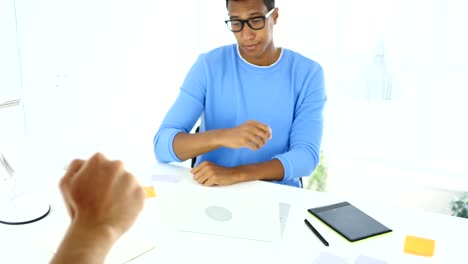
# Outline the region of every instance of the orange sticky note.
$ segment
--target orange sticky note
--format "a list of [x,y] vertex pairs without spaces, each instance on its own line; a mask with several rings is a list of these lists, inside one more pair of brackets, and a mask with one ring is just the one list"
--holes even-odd
[[154,186],[149,186],[151,187],[143,187],[143,189],[145,193],[146,198],[151,198],[156,196],[156,193],[153,187]]
[[413,236],[408,235],[406,238],[404,248],[404,252],[407,253],[422,256],[432,257],[434,253],[435,245],[435,240],[429,239]]

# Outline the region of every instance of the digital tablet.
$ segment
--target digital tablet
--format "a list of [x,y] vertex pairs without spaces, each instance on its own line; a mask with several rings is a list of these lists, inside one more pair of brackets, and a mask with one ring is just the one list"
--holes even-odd
[[392,232],[392,230],[351,204],[347,202],[343,202],[339,203],[315,208],[308,209],[308,211],[349,241],[352,242],[379,235],[386,233]]

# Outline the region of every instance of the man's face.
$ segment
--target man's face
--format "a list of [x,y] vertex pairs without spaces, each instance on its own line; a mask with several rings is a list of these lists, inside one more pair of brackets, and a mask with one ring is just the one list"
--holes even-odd
[[[268,56],[272,56],[274,53],[272,44],[273,30],[273,26],[276,22],[277,16],[277,9],[265,20],[265,28],[258,30],[251,29],[245,22],[242,31],[234,33],[238,43],[241,54],[248,62],[261,62],[267,60],[268,62]],[[229,1],[228,8],[229,16],[231,20],[237,19],[244,20],[251,18],[264,16],[269,11],[265,5],[263,0],[242,0],[238,1]]]

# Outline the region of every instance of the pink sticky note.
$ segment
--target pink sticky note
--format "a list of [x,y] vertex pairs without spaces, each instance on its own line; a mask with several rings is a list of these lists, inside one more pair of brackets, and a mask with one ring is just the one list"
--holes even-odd
[[152,177],[152,181],[167,182],[177,182],[178,178],[178,176],[177,175],[163,174],[153,174]]
[[356,260],[354,264],[387,264],[387,262],[386,261],[374,258],[362,255],[356,259]]
[[325,252],[321,252],[319,256],[316,258],[312,264],[346,264],[346,259],[342,257],[329,253]]

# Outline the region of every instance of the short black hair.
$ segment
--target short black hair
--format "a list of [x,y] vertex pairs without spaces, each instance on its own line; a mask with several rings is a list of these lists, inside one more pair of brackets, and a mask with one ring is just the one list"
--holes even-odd
[[[267,9],[267,11],[269,11],[274,8],[275,8],[275,0],[263,0],[265,5],[266,5]],[[226,8],[228,8],[228,4],[230,0],[226,0]],[[236,0],[232,0],[234,1]]]

